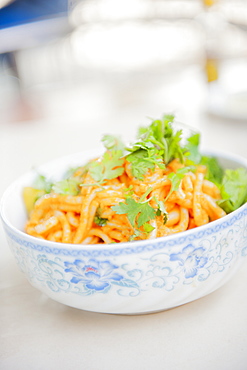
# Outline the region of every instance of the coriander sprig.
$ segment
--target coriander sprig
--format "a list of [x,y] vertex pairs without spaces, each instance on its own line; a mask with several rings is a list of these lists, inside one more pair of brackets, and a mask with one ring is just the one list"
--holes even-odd
[[150,233],[154,228],[147,223],[154,219],[156,215],[155,209],[151,207],[149,203],[150,199],[147,198],[153,188],[148,188],[141,198],[137,201],[132,198],[127,197],[125,203],[121,202],[118,205],[110,207],[118,214],[126,214],[128,219],[130,223],[134,229],[134,237],[140,236],[141,231],[140,229],[143,225],[144,232]]
[[122,151],[120,150],[107,150],[100,159],[100,160],[93,162],[90,163],[88,167],[89,173],[91,176],[97,183],[102,184],[107,180],[111,180],[123,174],[124,170],[123,163],[124,165],[124,160],[122,157]]
[[179,169],[178,169],[176,173],[172,172],[166,177],[171,181],[171,186],[169,192],[166,197],[165,200],[166,201],[170,196],[173,191],[177,191],[179,188],[181,182],[187,172],[191,170],[189,167],[183,167]]
[[125,158],[130,162],[133,176],[140,180],[143,180],[144,176],[149,169],[153,170],[156,165],[164,170],[165,166],[173,159],[178,157],[182,164],[184,161],[184,151],[181,145],[181,138],[182,130],[175,131],[171,125],[174,120],[174,116],[170,115],[166,115],[160,120],[155,120],[146,128],[141,128],[139,131],[139,138],[132,146],[126,149],[131,153]]

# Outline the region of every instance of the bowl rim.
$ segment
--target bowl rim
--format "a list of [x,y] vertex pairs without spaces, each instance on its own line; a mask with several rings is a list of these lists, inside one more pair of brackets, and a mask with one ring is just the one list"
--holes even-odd
[[[126,249],[126,248],[137,249],[141,246],[144,247],[150,244],[157,243],[164,243],[164,245],[169,244],[170,240],[188,239],[184,237],[193,234],[204,233],[204,230],[214,227],[224,222],[229,222],[229,219],[234,218],[239,213],[247,209],[247,202],[234,211],[221,218],[199,227],[170,235],[152,239],[148,239],[128,242],[108,244],[96,244],[92,245],[86,244],[79,244],[56,242],[45,240],[32,236],[17,228],[10,222],[5,214],[6,201],[9,195],[12,191],[22,180],[31,175],[34,174],[34,170],[30,170],[19,177],[9,185],[4,192],[0,202],[0,217],[2,221],[13,233],[18,235],[22,239],[28,239],[32,243],[37,245],[49,247],[51,250],[55,250],[59,249],[63,250],[85,250],[83,251]],[[239,155],[233,153],[220,150],[200,150],[203,154],[221,158],[237,162],[241,166],[247,168],[247,159]],[[38,166],[37,170],[42,169],[50,165],[80,156],[94,154],[100,154],[99,148],[97,149],[92,149],[74,153],[53,159]]]

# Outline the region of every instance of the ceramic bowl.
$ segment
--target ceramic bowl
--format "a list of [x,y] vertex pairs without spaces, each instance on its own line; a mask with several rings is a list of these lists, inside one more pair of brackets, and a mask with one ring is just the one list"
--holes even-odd
[[[66,305],[85,310],[104,313],[125,314],[137,314],[155,312],[172,308],[200,298],[216,290],[228,281],[239,268],[247,253],[247,204],[223,218],[200,227],[167,237],[163,237],[152,240],[138,241],[128,243],[105,245],[79,245],[56,243],[35,238],[24,233],[23,229],[26,219],[26,215],[22,198],[22,188],[32,183],[36,173],[30,171],[11,185],[5,192],[1,201],[1,215],[8,242],[18,265],[32,285],[51,298]],[[40,167],[39,172],[57,178],[69,167],[83,164],[89,159],[95,156],[95,152],[79,153],[56,160]],[[231,168],[240,167],[247,167],[247,161],[237,156],[215,152],[205,153],[215,155],[220,161],[222,165]]]

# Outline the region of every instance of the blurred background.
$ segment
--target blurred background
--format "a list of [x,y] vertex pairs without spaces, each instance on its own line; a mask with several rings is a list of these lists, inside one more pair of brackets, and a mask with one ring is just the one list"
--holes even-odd
[[[61,156],[97,147],[104,133],[110,133],[122,136],[126,141],[132,139],[140,125],[148,125],[151,118],[161,118],[164,113],[174,113],[179,121],[186,123],[201,132],[201,148],[218,149],[247,157],[247,0],[6,0],[0,0],[0,198],[9,184],[24,173],[41,164]],[[157,368],[174,368],[178,362],[180,369],[246,369],[247,319],[246,292],[246,265],[223,290],[192,304],[166,312],[164,316],[115,317],[77,311],[58,304],[45,297],[28,284],[23,274],[17,268],[0,223],[0,342],[0,369],[65,369],[67,364],[87,364],[86,369],[98,368],[99,360],[103,368],[140,368],[146,369]],[[134,347],[130,338],[141,338]],[[225,247],[223,239],[218,247]]]
[[53,158],[97,146],[104,133],[121,134],[126,141],[133,137],[139,125],[148,124],[150,118],[159,118],[165,113],[175,113],[177,119],[197,128],[202,132],[202,146],[212,147],[235,152],[247,157],[246,141],[247,133],[247,0],[241,0],[45,0],[0,0],[0,159],[1,171],[4,175],[0,190],[4,189],[12,180],[30,168]]

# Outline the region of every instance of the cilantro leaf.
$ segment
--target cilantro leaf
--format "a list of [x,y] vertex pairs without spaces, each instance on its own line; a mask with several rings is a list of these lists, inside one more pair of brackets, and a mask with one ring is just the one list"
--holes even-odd
[[140,180],[143,180],[144,176],[148,170],[149,169],[154,169],[155,165],[154,166],[153,160],[151,161],[148,160],[147,152],[145,150],[141,149],[139,150],[138,150],[134,153],[127,156],[127,160],[132,164],[132,172],[133,176]]
[[135,227],[137,226],[139,228],[147,222],[155,218],[155,211],[148,203],[148,202],[139,203],[135,201],[135,200],[131,198],[127,198],[126,203],[120,202],[118,206],[113,206],[112,209],[118,214],[126,214],[132,226]]
[[172,114],[165,114],[163,117],[163,122],[164,120],[165,124],[167,124],[174,121],[175,116]]
[[120,138],[110,135],[104,135],[102,139],[102,141],[106,149],[110,150],[114,149],[115,150],[121,150],[123,151],[125,147],[123,143]]
[[147,233],[153,232],[152,231],[156,228],[151,225],[152,224],[147,223],[144,223],[143,226],[144,231]]
[[49,194],[52,188],[52,182],[51,182],[43,175],[39,174],[36,179],[34,183],[33,184],[33,188],[46,191],[44,192]]
[[166,115],[160,120],[154,120],[148,127],[139,129],[139,136],[137,141],[132,146],[126,149],[131,153],[125,158],[130,162],[133,176],[140,180],[143,180],[145,173],[150,169],[154,169],[155,165],[157,165],[161,168],[165,168],[165,165],[169,163],[172,159],[177,158],[183,163],[184,161],[184,150],[181,145],[181,138],[182,130],[177,131],[171,126],[175,116],[170,115]]
[[139,228],[150,220],[155,218],[155,210],[147,203],[139,203],[139,207],[140,213],[138,217],[137,224]]
[[100,160],[96,162],[91,162],[89,165],[89,172],[92,178],[97,182],[102,183],[106,180],[110,180],[116,178],[121,175],[123,174],[124,170],[123,166],[124,160],[122,157],[122,151],[120,150],[109,150],[104,153],[104,154]]
[[187,156],[187,160],[186,163],[188,163],[188,160],[193,163],[197,163],[196,164],[200,163],[202,157],[199,151],[200,138],[200,134],[198,133],[196,133],[187,138],[187,143],[185,148],[186,150],[185,155]]
[[155,200],[158,206],[158,211],[162,213],[167,213],[166,209],[165,208],[164,202],[162,201],[160,201],[155,198]]
[[164,157],[165,163],[168,163],[172,160],[176,158],[178,158],[182,164],[184,162],[183,151],[183,150],[180,144],[182,132],[182,130],[180,130],[175,133],[169,138],[166,139],[168,148],[166,152]]
[[107,224],[108,220],[107,218],[103,218],[99,216],[96,215],[94,218],[94,223],[98,225],[99,226],[105,226]]
[[164,201],[162,201],[158,200],[156,197],[154,198],[157,204],[158,208],[156,211],[156,215],[159,216],[161,216],[163,213],[163,223],[165,224],[167,222],[168,218],[168,214],[165,207]]
[[56,193],[66,195],[78,195],[80,188],[79,186],[80,182],[78,179],[73,178],[69,178],[69,179],[62,180],[53,184],[52,187],[52,191],[54,191]]
[[235,170],[226,169],[222,182],[221,188],[221,192],[222,200],[218,201],[219,206],[224,209],[226,213],[230,213],[238,208],[247,201],[247,170],[243,168],[239,168]]
[[118,214],[126,214],[130,222],[133,227],[135,226],[135,220],[140,211],[140,208],[138,207],[138,203],[136,203],[134,199],[130,198],[126,198],[126,203],[120,202],[119,205],[114,206],[110,207]]
[[134,193],[133,185],[131,185],[127,188],[123,189],[125,198],[129,198],[132,197],[132,196]]
[[178,169],[176,173],[173,172],[168,175],[167,177],[170,179],[171,183],[171,187],[169,192],[165,200],[167,200],[173,191],[177,191],[179,188],[180,183],[184,176],[190,169],[189,167],[184,167],[179,169]]
[[221,184],[223,179],[224,171],[222,167],[220,165],[217,159],[217,158],[214,157],[202,156],[200,163],[201,164],[206,166],[207,170],[207,172],[205,178],[211,181],[217,185]]

